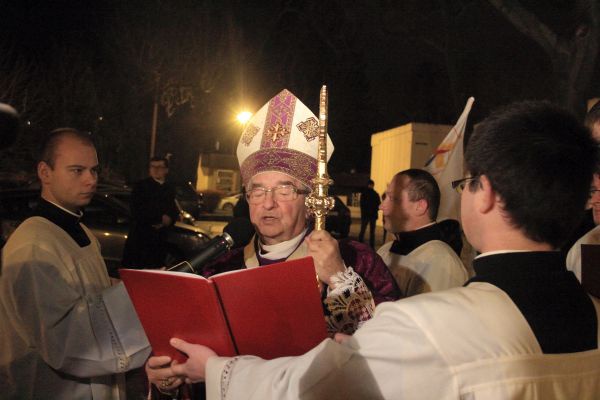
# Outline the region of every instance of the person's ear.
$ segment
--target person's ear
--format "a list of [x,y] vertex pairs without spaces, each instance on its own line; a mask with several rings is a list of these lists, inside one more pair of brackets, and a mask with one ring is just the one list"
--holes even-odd
[[38,163],[37,169],[37,173],[40,180],[42,184],[47,183],[49,182],[52,171],[52,169],[46,162],[42,161]]
[[486,175],[481,175],[478,179],[479,189],[474,193],[477,197],[477,207],[481,213],[486,213],[492,210],[500,200],[497,194],[494,190],[489,180]]
[[424,215],[424,214],[428,212],[428,204],[426,200],[425,199],[421,199],[414,202],[415,206],[414,210],[415,210],[416,215],[420,217]]

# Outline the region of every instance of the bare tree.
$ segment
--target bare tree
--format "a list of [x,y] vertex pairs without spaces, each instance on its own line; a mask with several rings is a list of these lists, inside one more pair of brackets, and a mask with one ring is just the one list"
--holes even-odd
[[[521,98],[549,98],[575,112],[582,113],[585,97],[590,94],[590,80],[595,69],[599,35],[599,3],[595,0],[578,0],[571,2],[539,2],[524,0],[491,0],[484,2],[469,0],[432,0],[396,2],[389,0],[381,0],[372,6],[376,40],[384,44],[396,39],[398,52],[407,51],[406,57],[423,59],[424,72],[418,70],[415,77],[423,91],[443,102],[443,86],[428,87],[431,81],[447,79],[452,109],[458,110],[469,95],[478,93],[478,107],[473,111],[477,114],[503,103]],[[410,97],[412,101],[404,105],[402,97],[395,102],[404,109],[410,119],[427,115],[434,120],[443,120],[426,98]],[[513,59],[503,59],[500,54],[511,55],[500,38],[515,40]],[[488,67],[495,59],[501,62],[502,68]],[[426,74],[427,78],[419,79],[420,74]],[[508,21],[508,25],[503,24],[501,20]]]
[[[110,30],[103,41],[115,64],[119,65],[119,76],[113,77],[114,81],[127,86],[119,96],[120,107],[112,112],[128,115],[121,129],[125,131],[123,151],[127,147],[139,150],[147,149],[151,131],[153,102],[159,104],[158,117],[158,143],[162,145],[162,150],[171,143],[176,142],[178,149],[169,149],[178,159],[184,151],[196,152],[188,157],[196,160],[201,141],[212,133],[207,127],[213,125],[211,109],[218,98],[219,89],[228,84],[224,78],[234,63],[236,54],[232,49],[232,45],[237,43],[239,34],[232,22],[228,2],[198,1],[183,1],[173,2],[157,0],[123,2],[115,1]],[[193,108],[196,125],[185,137],[169,140],[165,131],[171,124],[168,119],[179,119],[179,110],[186,110]],[[140,159],[137,167],[129,165],[140,173],[146,160]],[[193,135],[199,131],[205,131],[205,135]],[[174,129],[169,129],[172,138]],[[123,90],[115,87],[116,91]]]
[[41,114],[39,106],[42,98],[41,91],[34,83],[34,77],[38,75],[39,71],[32,62],[28,60],[16,51],[14,44],[11,44],[6,41],[0,41],[0,101],[10,104],[15,107],[21,116],[26,120],[37,120]]
[[488,0],[492,5],[509,20],[516,29],[539,45],[549,57],[556,80],[556,97],[560,104],[574,112],[581,114],[585,110],[584,105],[585,96],[593,73],[599,48],[600,30],[600,6],[597,1],[591,0],[584,3],[578,20],[574,27],[567,36],[558,35],[517,0]]
[[[17,139],[16,143],[8,149],[0,151],[0,170],[4,172],[19,173],[31,173],[35,154],[35,134],[38,122],[42,119],[44,114],[43,105],[43,92],[36,82],[36,78],[39,74],[40,69],[16,51],[15,45],[5,41],[0,41],[0,101],[12,105],[18,112],[21,118],[23,128]],[[31,126],[33,120],[34,127]]]
[[[209,94],[213,91],[227,68],[232,30],[230,16],[226,14],[227,6],[222,3],[187,1],[174,3],[166,1],[155,0],[140,2],[117,2],[115,8],[114,21],[109,45],[116,60],[126,67],[125,75],[135,78],[128,81],[136,93],[142,95],[155,95],[158,78],[158,93],[164,104],[172,113],[174,105],[182,100],[181,94],[196,101],[199,93]],[[186,88],[193,88],[191,95]]]
[[47,126],[51,128],[59,126],[72,126],[82,130],[92,131],[96,121],[102,114],[99,89],[101,85],[90,57],[79,48],[71,47],[61,44],[54,44],[52,50],[53,57],[45,60],[43,70],[36,74],[34,83],[42,93],[42,108],[45,112],[44,118]]

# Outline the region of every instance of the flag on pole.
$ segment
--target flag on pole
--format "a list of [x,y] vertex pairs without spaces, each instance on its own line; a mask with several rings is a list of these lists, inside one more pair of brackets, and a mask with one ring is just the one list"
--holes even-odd
[[459,220],[460,210],[460,196],[451,186],[451,181],[463,178],[463,140],[468,116],[475,98],[471,97],[467,101],[466,105],[461,115],[454,126],[450,131],[425,165],[425,169],[433,175],[439,185],[441,196],[440,206],[437,219],[441,220],[450,218]]

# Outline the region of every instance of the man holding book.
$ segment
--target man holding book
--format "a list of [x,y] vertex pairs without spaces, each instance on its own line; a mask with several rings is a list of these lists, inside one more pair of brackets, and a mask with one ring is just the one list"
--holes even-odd
[[600,351],[598,347],[600,303],[585,292],[573,274],[566,270],[563,259],[557,249],[576,223],[586,200],[596,156],[590,135],[572,116],[548,103],[516,103],[494,114],[477,126],[469,141],[465,156],[467,176],[452,185],[462,190],[461,217],[466,237],[481,254],[473,262],[476,275],[463,287],[425,294],[379,305],[375,316],[350,337],[324,341],[304,355],[267,361],[251,356],[229,358],[219,357],[207,347],[172,339],[171,344],[191,356],[186,363],[152,371],[151,379],[155,381],[173,376],[192,382],[206,380],[208,398],[255,399],[384,399],[456,399],[460,398],[511,399],[596,399],[600,390]]
[[[311,217],[305,205],[305,198],[311,189],[311,180],[316,176],[318,120],[310,110],[289,91],[283,90],[260,109],[246,125],[238,146],[237,153],[242,178],[249,206],[250,218],[257,231],[256,235],[246,247],[234,250],[203,268],[202,275],[207,276],[226,271],[244,268],[252,268],[307,256],[313,257],[318,278],[322,284],[328,330],[332,333],[338,332],[351,333],[372,316],[375,303],[399,299],[400,293],[386,266],[378,255],[370,248],[356,241],[344,240],[339,242],[325,231],[313,231]],[[328,160],[333,151],[333,145],[328,137]]]
[[[311,189],[311,181],[317,174],[318,120],[312,112],[288,90],[283,90],[262,107],[246,125],[238,146],[237,154],[250,212],[250,219],[258,232],[250,243],[243,248],[233,250],[202,269],[202,275],[208,276],[227,271],[245,268],[253,268],[308,256],[313,256],[317,276],[321,286],[328,331],[332,334],[337,332],[352,333],[373,315],[375,304],[400,298],[401,294],[391,274],[382,259],[367,245],[346,239],[338,242],[327,231],[313,231],[311,217],[305,205],[305,198]],[[329,136],[327,140],[328,160],[334,150]]]

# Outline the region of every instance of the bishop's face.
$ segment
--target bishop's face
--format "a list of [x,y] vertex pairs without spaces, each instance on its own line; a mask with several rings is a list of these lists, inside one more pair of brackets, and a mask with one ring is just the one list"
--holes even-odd
[[[266,192],[262,202],[258,204],[254,204],[249,201],[250,218],[258,233],[263,243],[270,245],[289,240],[300,234],[305,229],[306,225],[307,210],[304,203],[305,199],[305,195],[299,193],[295,199],[284,201],[279,201],[272,191]],[[299,181],[285,174],[277,172],[266,172],[255,175],[249,182],[247,190],[248,192],[255,188],[261,188],[270,189],[284,185],[292,185],[299,189],[302,187]]]

